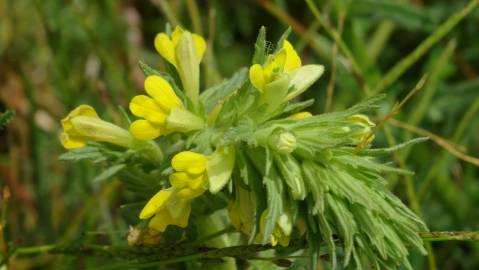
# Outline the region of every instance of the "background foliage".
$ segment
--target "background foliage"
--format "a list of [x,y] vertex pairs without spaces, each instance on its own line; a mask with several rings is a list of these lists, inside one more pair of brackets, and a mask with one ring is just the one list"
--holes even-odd
[[[418,136],[430,136],[432,140],[395,154],[393,158],[397,166],[416,171],[416,176],[393,177],[388,179],[391,189],[421,215],[432,231],[477,231],[479,227],[479,175],[477,158],[479,151],[479,41],[477,37],[479,10],[474,10],[442,39],[418,56],[398,79],[384,85],[385,76],[394,65],[402,60],[454,13],[464,7],[470,1],[412,0],[311,1],[320,9],[320,23],[305,2],[280,0],[236,1],[153,0],[149,1],[84,1],[1,0],[0,5],[0,111],[13,110],[16,114],[7,129],[0,130],[0,186],[2,190],[2,227],[4,238],[0,237],[0,250],[6,251],[6,243],[21,246],[74,242],[81,238],[119,243],[125,240],[128,225],[135,221],[123,220],[120,206],[131,194],[124,193],[118,181],[92,181],[102,168],[85,162],[73,164],[57,161],[63,150],[58,140],[59,120],[78,104],[87,103],[95,107],[103,118],[121,124],[122,118],[118,106],[125,107],[132,96],[142,91],[143,76],[138,66],[138,59],[159,69],[165,66],[153,49],[153,37],[164,28],[165,23],[180,24],[206,37],[210,46],[202,69],[207,79],[201,83],[207,87],[230,75],[238,68],[249,65],[257,32],[261,25],[267,26],[269,40],[276,41],[288,25],[292,26],[291,42],[301,53],[304,62],[325,64],[326,73],[306,96],[317,99],[312,110],[318,112],[344,109],[379,89],[388,94],[377,114],[377,120],[388,113],[396,102],[402,100],[425,73],[428,77],[422,89],[408,101],[394,118],[386,122],[376,133],[375,146],[387,146]],[[479,265],[479,242],[433,242],[430,257],[412,256],[414,269],[477,269]],[[102,263],[100,259],[45,255],[32,258],[16,257],[12,260],[13,269],[31,269],[35,268],[68,269],[79,265],[84,268]],[[330,35],[332,31],[342,38],[340,44]],[[9,113],[1,115],[2,119],[11,118]]]

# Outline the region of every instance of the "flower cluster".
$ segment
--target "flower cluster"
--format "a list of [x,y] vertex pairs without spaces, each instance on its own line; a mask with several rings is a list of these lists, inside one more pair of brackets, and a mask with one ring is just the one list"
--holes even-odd
[[174,156],[172,160],[172,166],[176,172],[170,175],[169,180],[172,187],[160,191],[151,198],[140,213],[140,219],[148,219],[153,217],[148,225],[159,232],[164,232],[168,225],[176,225],[183,228],[187,226],[189,217],[191,210],[191,200],[199,196],[206,191],[206,169],[207,157],[200,154],[188,151],[183,151]]
[[[408,247],[415,247],[424,252],[418,230],[428,230],[420,219],[384,187],[383,173],[410,173],[377,162],[369,150],[374,139],[374,124],[363,112],[373,106],[381,97],[373,97],[344,111],[319,115],[303,110],[312,104],[312,100],[300,101],[294,100],[315,83],[324,71],[324,66],[312,64],[303,65],[300,57],[284,34],[273,52],[267,51],[264,28],[260,31],[252,64],[248,69],[242,69],[220,84],[200,91],[200,64],[206,49],[206,41],[200,36],[177,27],[170,33],[159,33],[155,39],[155,49],[169,64],[175,74],[161,73],[149,67],[145,69],[144,95],[136,95],[129,103],[130,112],[138,118],[131,123],[128,130],[100,119],[92,107],[83,104],[72,111],[62,122],[61,143],[68,149],[82,148],[90,142],[101,142],[96,147],[120,146],[124,151],[109,148],[105,152],[118,151],[111,160],[121,164],[118,174],[133,190],[152,195],[139,213],[140,224],[131,230],[128,242],[134,246],[142,230],[146,231],[143,244],[151,244],[168,237],[168,228],[196,229],[198,234],[205,234],[212,227],[231,225],[246,237],[235,237],[215,246],[222,247],[232,242],[241,243],[246,240],[288,246],[292,238],[307,239],[313,259],[320,252],[319,243],[326,243],[334,267],[336,263],[336,238],[341,241],[344,266],[358,267],[394,268],[407,265]],[[149,163],[142,161],[145,156]]]

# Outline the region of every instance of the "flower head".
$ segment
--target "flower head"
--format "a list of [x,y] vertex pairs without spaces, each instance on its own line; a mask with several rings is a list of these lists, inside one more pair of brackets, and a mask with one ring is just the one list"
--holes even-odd
[[80,148],[85,146],[87,141],[107,142],[128,148],[132,146],[133,139],[128,131],[118,126],[100,119],[95,110],[91,106],[85,105],[80,105],[69,113],[62,121],[63,132],[61,133],[60,138],[62,144],[65,148],[70,149]]
[[201,128],[203,124],[203,120],[186,110],[182,102],[178,97],[169,83],[161,77],[156,75],[152,75],[147,77],[144,83],[144,87],[148,95],[139,95],[134,97],[129,104],[130,111],[136,116],[144,118],[144,119],[134,121],[130,126],[130,132],[137,138],[141,140],[150,140],[173,131],[180,131],[184,132],[196,129]]

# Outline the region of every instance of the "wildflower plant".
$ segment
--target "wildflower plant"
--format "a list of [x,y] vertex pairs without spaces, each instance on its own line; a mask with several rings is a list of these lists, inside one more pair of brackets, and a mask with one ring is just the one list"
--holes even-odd
[[[383,174],[412,174],[380,162],[376,158],[408,144],[388,149],[372,149],[374,123],[365,115],[383,96],[372,97],[344,111],[315,115],[305,111],[314,100],[298,101],[298,97],[320,78],[324,70],[323,65],[304,65],[288,39],[288,30],[280,39],[272,52],[266,45],[264,27],[259,33],[251,66],[239,70],[230,78],[213,87],[200,91],[200,64],[207,44],[202,37],[177,27],[172,31],[158,34],[155,40],[155,49],[171,66],[172,73],[160,72],[140,62],[140,66],[145,74],[144,93],[133,97],[128,107],[134,118],[125,129],[101,120],[91,106],[81,104],[63,120],[62,144],[71,151],[61,157],[66,160],[90,159],[108,163],[109,167],[100,177],[106,179],[116,175],[137,198],[122,207],[134,223],[127,239],[130,246],[163,246],[193,243],[213,232],[232,227],[242,236],[223,235],[220,240],[205,242],[217,248],[253,243],[288,247],[300,241],[313,267],[326,251],[334,268],[339,264],[350,269],[396,269],[404,266],[411,269],[408,258],[411,248],[425,253],[418,231],[427,231],[425,224],[393,194],[387,188]],[[229,260],[228,269],[236,269],[237,265]]]

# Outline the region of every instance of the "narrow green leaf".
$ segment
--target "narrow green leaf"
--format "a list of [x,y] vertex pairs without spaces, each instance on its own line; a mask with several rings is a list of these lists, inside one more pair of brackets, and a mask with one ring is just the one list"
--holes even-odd
[[95,183],[103,182],[103,181],[107,180],[115,175],[123,169],[124,169],[126,165],[124,164],[117,164],[112,166],[111,166],[104,170],[92,180]]
[[259,31],[255,45],[255,50],[252,62],[254,64],[262,64],[265,62],[266,58],[266,28],[262,25]]
[[248,72],[246,68],[243,68],[238,71],[230,78],[215,86],[205,90],[201,95],[200,99],[204,105],[206,111],[209,112],[224,99],[233,94],[244,85],[248,78]]

